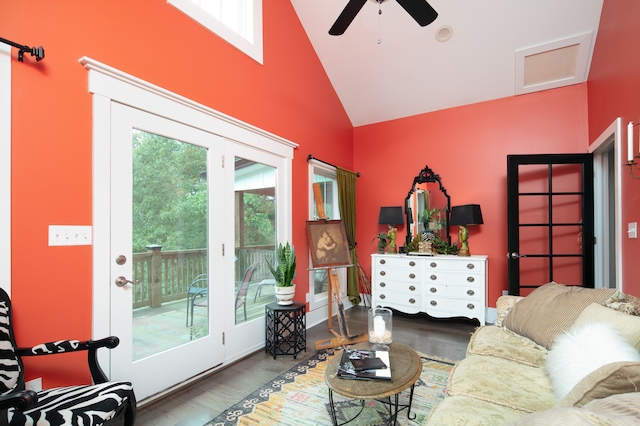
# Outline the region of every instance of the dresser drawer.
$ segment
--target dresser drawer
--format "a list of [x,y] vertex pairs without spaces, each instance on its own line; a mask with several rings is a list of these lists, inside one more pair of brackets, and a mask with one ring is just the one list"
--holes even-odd
[[466,300],[484,301],[484,294],[481,288],[476,287],[464,286],[433,285],[432,285],[428,285],[427,288],[427,295],[424,297],[441,298],[452,298]]
[[459,258],[454,260],[443,258],[435,258],[427,260],[426,264],[429,271],[434,270],[438,271],[442,270],[455,271],[464,271],[484,273],[485,262],[480,260],[470,260],[460,261]]
[[379,257],[375,258],[374,265],[376,267],[406,268],[413,269],[421,269],[420,267],[421,263],[417,259],[409,258],[402,256],[386,256],[384,257]]
[[482,318],[484,321],[484,304],[480,301],[472,301],[431,297],[427,297],[425,300],[425,310],[431,313],[433,312],[436,317],[435,312],[445,313],[450,316],[464,316],[472,318]]
[[[422,308],[422,298],[419,293],[411,294],[407,293],[380,291],[375,297],[373,302],[374,306],[378,304],[382,306],[391,306],[396,307],[399,305],[406,307],[410,307],[412,311],[419,312]],[[407,312],[407,310],[399,307],[397,309]]]
[[479,285],[484,285],[484,275],[476,273],[445,271],[440,271],[428,270],[426,283],[432,284],[435,283],[445,285],[472,285],[470,286]]
[[380,268],[376,268],[374,273],[375,273],[376,280],[391,282],[397,281],[410,282],[421,282],[424,274],[424,271],[420,269],[409,269],[405,268],[401,269],[399,268],[384,267]]
[[380,280],[374,283],[374,288],[377,293],[405,293],[411,295],[415,295],[411,297],[418,297],[421,293],[421,288],[418,283],[391,281]]

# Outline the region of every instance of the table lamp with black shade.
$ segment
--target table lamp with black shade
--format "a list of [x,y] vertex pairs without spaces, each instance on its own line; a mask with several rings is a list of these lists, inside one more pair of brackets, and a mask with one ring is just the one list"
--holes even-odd
[[390,226],[387,233],[389,241],[389,246],[388,253],[397,253],[397,250],[395,241],[397,230],[395,226],[404,224],[404,218],[401,206],[386,206],[380,208],[379,224]]
[[457,256],[470,256],[468,244],[468,225],[474,225],[483,224],[482,211],[481,213],[480,205],[476,204],[468,204],[466,205],[456,206],[452,207],[450,222],[450,225],[459,226],[459,241],[461,245]]

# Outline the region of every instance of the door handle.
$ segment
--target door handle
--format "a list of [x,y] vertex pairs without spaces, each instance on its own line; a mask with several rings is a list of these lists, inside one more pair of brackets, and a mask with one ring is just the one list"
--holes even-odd
[[116,286],[121,287],[123,287],[129,283],[133,285],[139,284],[140,282],[139,280],[133,281],[129,280],[125,277],[124,276],[120,276],[116,278],[115,282]]
[[525,258],[528,256],[526,255],[520,255],[519,253],[515,252],[510,252],[512,253],[507,253],[507,258],[514,259]]

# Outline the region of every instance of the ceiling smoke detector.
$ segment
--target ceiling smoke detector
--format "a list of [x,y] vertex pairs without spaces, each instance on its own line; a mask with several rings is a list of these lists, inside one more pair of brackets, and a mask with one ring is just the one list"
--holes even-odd
[[445,42],[451,39],[452,35],[453,35],[453,31],[451,27],[447,25],[439,27],[435,33],[435,37],[437,41],[441,42]]

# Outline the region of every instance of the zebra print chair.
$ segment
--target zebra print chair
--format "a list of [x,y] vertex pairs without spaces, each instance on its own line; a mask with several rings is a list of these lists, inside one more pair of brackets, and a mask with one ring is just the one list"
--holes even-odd
[[[12,311],[10,299],[4,290],[0,288],[0,425],[74,425],[93,426],[114,424],[134,425],[136,414],[136,401],[131,382],[109,382],[97,361],[96,353],[99,348],[104,347],[111,349],[119,345],[119,339],[114,336],[95,341],[83,341],[67,340],[41,344],[31,348],[20,348],[16,346],[12,324]],[[94,385],[73,386],[49,389],[38,392],[25,390],[24,371],[21,356],[36,356],[65,353],[86,350],[88,354],[88,362]]]

